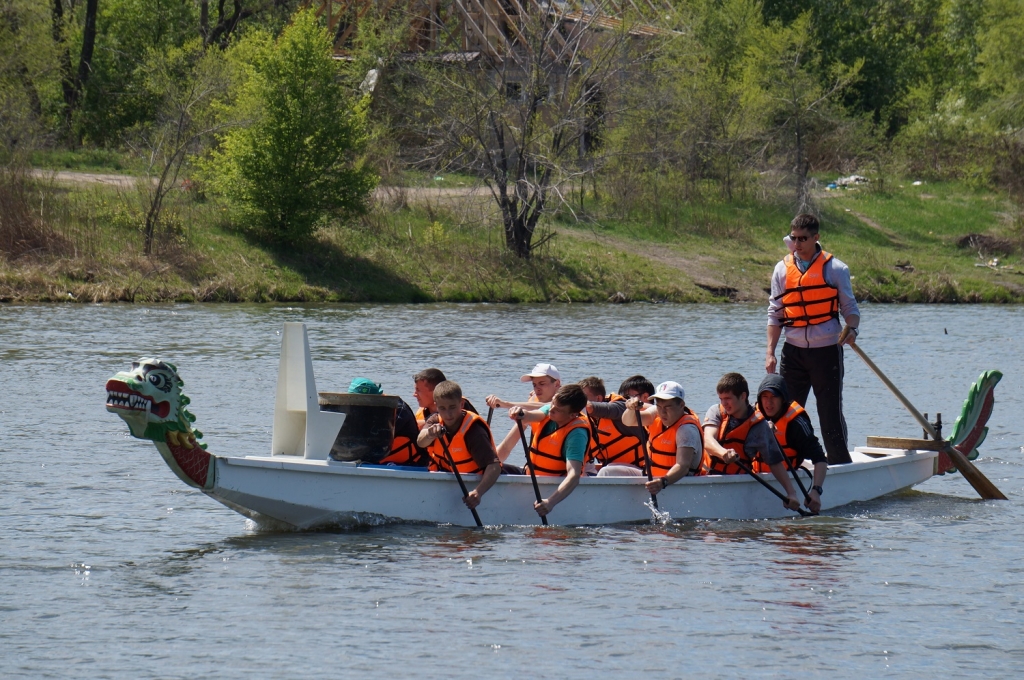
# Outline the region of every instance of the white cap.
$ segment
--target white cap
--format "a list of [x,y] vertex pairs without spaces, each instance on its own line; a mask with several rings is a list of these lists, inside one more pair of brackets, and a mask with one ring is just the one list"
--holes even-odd
[[671,381],[666,381],[657,386],[655,393],[652,397],[654,399],[670,399],[677,398],[685,401],[685,393],[683,388],[679,383]]
[[537,363],[529,373],[521,377],[521,382],[530,382],[534,378],[545,377],[545,376],[553,378],[555,380],[560,380],[560,373],[554,365],[547,363]]

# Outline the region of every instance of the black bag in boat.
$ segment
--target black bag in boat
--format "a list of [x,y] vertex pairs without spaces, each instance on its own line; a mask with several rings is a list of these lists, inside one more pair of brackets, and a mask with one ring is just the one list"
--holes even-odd
[[319,393],[320,411],[344,412],[347,416],[330,452],[330,458],[340,461],[360,461],[368,463],[378,463],[390,453],[395,433],[396,412],[402,402],[399,396],[343,393]]

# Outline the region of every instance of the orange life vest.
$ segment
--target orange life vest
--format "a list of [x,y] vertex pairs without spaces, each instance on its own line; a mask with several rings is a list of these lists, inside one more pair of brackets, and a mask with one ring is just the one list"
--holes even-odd
[[385,464],[392,463],[396,465],[417,466],[421,467],[427,464],[422,455],[416,446],[415,441],[403,436],[396,436],[393,440],[390,453],[381,460],[379,464]]
[[422,429],[426,420],[433,414],[427,413],[425,408],[421,407],[415,413],[415,417],[419,428]]
[[790,423],[806,411],[798,402],[793,401],[785,413],[778,422],[774,423],[775,437],[787,460],[787,466],[794,469],[802,464],[804,460],[797,450],[787,443],[787,430]]
[[[680,427],[687,424],[695,425],[700,433],[701,429],[699,418],[691,411],[687,410],[671,427],[665,428],[661,418],[657,417],[648,429],[649,436],[648,448],[651,464],[651,474],[656,477],[664,476],[675,465],[677,457],[676,436]],[[696,458],[687,474],[694,476],[708,475],[711,465],[711,458],[704,448],[702,440],[700,450],[695,452]]]
[[[464,474],[482,473],[483,469],[478,465],[469,451],[465,441],[465,434],[474,422],[480,422],[487,430],[488,434],[492,436],[486,421],[477,414],[464,410],[462,423],[458,431],[448,439],[448,449],[458,471]],[[430,457],[430,471],[452,472],[439,437],[428,446],[428,453]]]
[[[757,409],[751,409],[751,415],[738,426],[727,431],[729,418],[720,404],[719,411],[721,422],[715,439],[725,448],[736,452],[745,463],[755,472],[764,472],[769,470],[768,466],[759,461],[750,459],[743,448],[751,428],[756,424],[764,420],[764,416]],[[709,474],[725,475],[738,474],[745,474],[745,470],[737,463],[726,463],[718,458],[711,458],[710,470]]]
[[784,259],[786,270],[785,291],[775,298],[781,302],[783,313],[782,325],[797,327],[820,324],[839,317],[838,290],[825,281],[823,270],[825,264],[834,257],[829,253],[822,250],[809,266],[806,272],[801,272],[796,264],[794,252],[789,254]]
[[[530,460],[537,476],[565,476],[567,461],[563,450],[566,438],[571,431],[578,429],[584,429],[590,438],[590,430],[587,420],[582,416],[578,416],[565,425],[559,427],[548,435],[536,437],[530,448]],[[536,432],[541,433],[551,418],[547,418],[537,423]]]
[[[608,418],[603,418],[593,423],[590,452],[591,457],[597,460],[601,465],[618,464],[627,464],[644,468],[644,458],[639,437],[623,433],[620,423]],[[607,402],[625,401],[625,397],[613,393],[607,398]]]

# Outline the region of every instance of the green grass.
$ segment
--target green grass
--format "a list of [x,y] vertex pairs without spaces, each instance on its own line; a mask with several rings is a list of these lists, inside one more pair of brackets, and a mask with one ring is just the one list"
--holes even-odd
[[37,168],[52,170],[63,170],[109,174],[128,174],[137,173],[143,169],[137,159],[133,159],[126,154],[120,152],[100,149],[84,149],[79,151],[59,150],[42,150],[33,152],[30,159],[31,165]]
[[[692,302],[728,299],[763,301],[773,266],[786,253],[782,240],[792,215],[787,206],[750,199],[693,201],[627,215],[606,203],[587,200],[580,220],[563,210],[541,225],[542,233],[557,232],[527,262],[505,253],[501,226],[462,217],[480,212],[488,197],[457,198],[442,206],[423,204],[401,209],[378,208],[356,223],[334,225],[303,246],[285,251],[271,249],[231,227],[226,206],[214,199],[198,202],[182,192],[173,193],[165,211],[166,221],[153,258],[142,256],[141,214],[133,194],[106,187],[40,187],[43,221],[58,237],[62,252],[27,255],[10,262],[0,258],[0,301],[381,301],[597,302],[615,298]],[[864,190],[822,194],[822,244],[850,265],[858,298],[880,301],[939,302],[1024,302],[1024,270],[1019,253],[1022,235],[1009,216],[1015,212],[1004,196],[953,183],[917,186],[883,192]],[[998,270],[974,266],[994,256],[958,247],[956,242],[967,233],[981,233],[1007,240],[1017,251],[1000,257]]]

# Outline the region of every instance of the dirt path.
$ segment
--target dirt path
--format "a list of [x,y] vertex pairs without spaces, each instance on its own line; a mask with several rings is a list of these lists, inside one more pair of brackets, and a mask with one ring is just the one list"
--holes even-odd
[[[593,241],[605,247],[638,255],[678,271],[684,278],[692,281],[694,285],[707,291],[718,297],[724,297],[737,302],[764,301],[766,293],[753,277],[739,276],[724,268],[721,262],[713,256],[686,253],[676,246],[668,244],[652,244],[618,238],[584,230],[556,227],[555,232],[562,236]],[[770,272],[764,277],[767,284]]]

